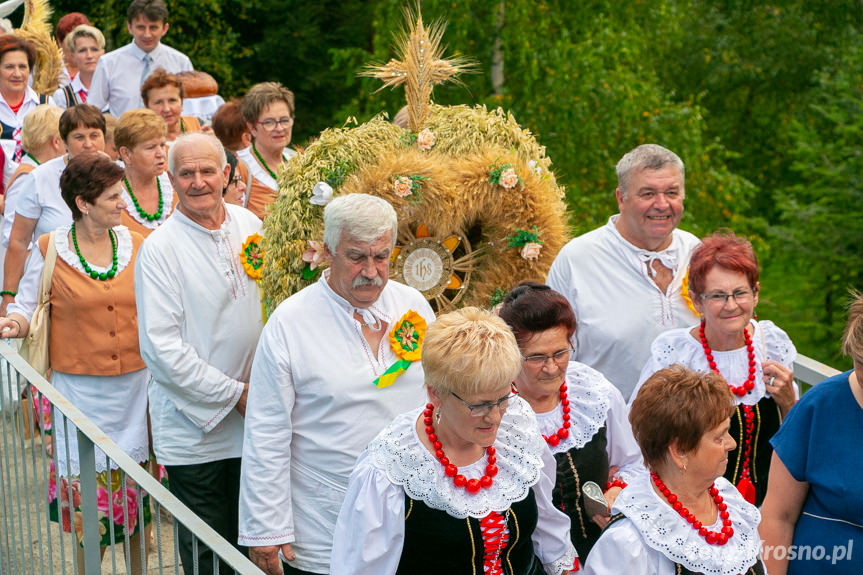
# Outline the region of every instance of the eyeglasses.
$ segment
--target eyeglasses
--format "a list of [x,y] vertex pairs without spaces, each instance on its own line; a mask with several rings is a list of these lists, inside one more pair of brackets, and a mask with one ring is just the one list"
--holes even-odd
[[523,361],[530,366],[536,368],[545,366],[548,361],[550,360],[556,364],[561,365],[565,364],[569,361],[571,354],[574,350],[571,348],[567,348],[556,352],[551,355],[539,354],[528,356],[522,356]]
[[753,289],[739,289],[730,294],[722,292],[713,292],[701,295],[700,297],[710,305],[719,306],[725,306],[729,298],[733,298],[737,304],[747,304],[753,301],[755,290]]
[[473,405],[468,403],[454,393],[450,392],[452,396],[458,400],[468,408],[471,417],[484,417],[488,415],[494,407],[498,408],[501,415],[504,414],[508,406],[508,402],[513,399],[519,394],[513,387],[512,393],[501,399],[496,402]]
[[267,131],[271,131],[275,130],[277,126],[288,127],[292,125],[293,121],[293,117],[286,117],[278,119],[272,119],[270,118],[257,122],[257,124],[263,127]]

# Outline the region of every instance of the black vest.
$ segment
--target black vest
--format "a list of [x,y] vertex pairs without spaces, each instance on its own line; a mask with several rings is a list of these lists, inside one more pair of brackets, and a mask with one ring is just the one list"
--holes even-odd
[[[778,407],[773,398],[764,396],[753,408],[755,412],[754,427],[750,460],[750,478],[755,488],[756,497],[754,504],[760,506],[766,494],[768,475],[773,449],[769,442],[770,438],[778,431],[781,421]],[[738,405],[731,417],[730,434],[737,444],[737,448],[729,453],[728,464],[724,477],[735,486],[741,477],[745,444],[745,438],[743,434],[743,423],[745,419],[742,406]]]
[[[739,575],[765,575],[763,564],[760,559],[756,560],[755,564],[748,568],[745,573]],[[674,563],[675,568],[674,575],[705,575],[700,572],[694,572],[684,567],[680,564]],[[612,516],[606,527],[607,529],[613,524],[625,517],[625,516],[622,512]]]
[[[403,547],[397,575],[469,575],[483,573],[484,547],[479,520],[471,517],[464,519],[455,518],[443,511],[430,508],[422,500],[412,500],[406,494],[405,503],[405,533]],[[535,558],[531,536],[537,524],[537,511],[534,493],[531,488],[524,499],[511,505],[507,523],[509,534],[507,545],[501,550],[501,566],[505,575],[543,575],[542,564]]]
[[580,557],[585,558],[601,534],[601,529],[584,510],[581,486],[588,481],[594,481],[604,489],[608,478],[609,464],[606,446],[607,442],[606,427],[602,426],[586,445],[580,448],[575,448],[554,455],[557,464],[556,483],[552,493],[554,506],[564,512],[571,519],[570,538]]

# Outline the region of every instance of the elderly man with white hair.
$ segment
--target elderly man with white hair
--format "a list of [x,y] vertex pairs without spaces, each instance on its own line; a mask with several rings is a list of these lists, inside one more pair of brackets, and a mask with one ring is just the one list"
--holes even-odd
[[[364,194],[350,194],[333,199],[324,210],[324,251],[330,265],[318,281],[280,303],[264,328],[253,364],[246,421],[240,501],[239,543],[250,547],[250,558],[267,573],[328,573],[335,524],[356,459],[372,438],[398,414],[424,403],[423,372],[418,353],[403,354],[406,348],[417,352],[425,326],[434,319],[431,307],[417,289],[388,280],[388,267],[397,232],[397,214],[384,199]],[[279,552],[289,563],[280,564]]]
[[[141,354],[152,375],[149,390],[149,406],[155,454],[168,471],[170,491],[226,539],[233,542],[237,539],[237,507],[245,406],[253,357],[262,327],[259,287],[246,272],[240,254],[246,242],[260,231],[262,222],[247,209],[223,203],[222,193],[229,171],[225,153],[217,137],[196,132],[178,138],[168,155],[168,169],[173,188],[178,194],[178,204],[172,217],[149,235],[138,255],[135,270],[135,286]],[[193,573],[192,534],[180,525],[180,553],[185,572]],[[199,573],[213,573],[213,554],[200,543],[196,554]],[[233,571],[222,561],[219,572],[226,573]]]
[[651,343],[662,331],[694,324],[697,316],[684,297],[689,295],[682,288],[691,253],[700,242],[693,234],[677,229],[682,215],[685,194],[683,161],[671,151],[657,144],[644,144],[626,153],[616,166],[618,185],[615,193],[620,213],[610,217],[607,224],[572,240],[561,250],[552,265],[546,283],[567,298],[575,313],[578,325],[572,344],[574,351],[571,358],[598,370],[628,398],[636,385],[642,368],[649,357]]

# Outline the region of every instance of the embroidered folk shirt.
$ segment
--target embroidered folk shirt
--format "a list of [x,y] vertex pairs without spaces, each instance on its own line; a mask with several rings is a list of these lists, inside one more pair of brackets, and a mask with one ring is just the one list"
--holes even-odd
[[298,558],[291,564],[304,571],[328,572],[333,531],[355,461],[371,439],[398,414],[425,403],[424,378],[421,363],[416,361],[388,387],[378,388],[372,382],[397,360],[387,334],[408,310],[416,311],[430,324],[434,319],[433,310],[418,290],[390,280],[369,311],[387,324],[378,350],[371,349],[362,334],[361,324],[354,317],[354,307],[330,288],[323,273],[320,280],[282,302],[268,320],[255,356],[247,408],[240,496],[239,544],[253,546],[274,545],[291,542]]

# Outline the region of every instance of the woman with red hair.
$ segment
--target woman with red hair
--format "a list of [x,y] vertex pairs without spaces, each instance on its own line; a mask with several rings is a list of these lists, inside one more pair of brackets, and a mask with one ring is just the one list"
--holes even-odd
[[752,246],[746,239],[729,234],[715,234],[705,238],[692,255],[688,274],[689,296],[694,308],[701,318],[700,325],[667,331],[655,339],[651,347],[651,357],[643,369],[632,399],[636,397],[643,382],[660,369],[676,364],[701,372],[713,371],[723,376],[735,396],[736,410],[731,419],[731,433],[738,446],[729,455],[725,477],[735,485],[749,502],[760,505],[766,492],[772,449],[769,441],[800,393],[793,379],[793,364],[797,351],[787,334],[770,321],[756,321],[754,312],[759,296],[759,269]]

